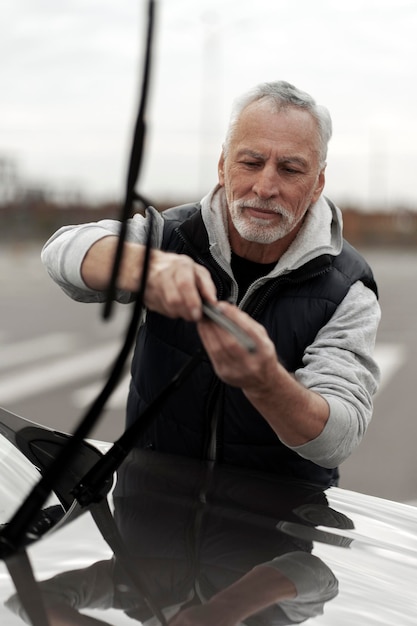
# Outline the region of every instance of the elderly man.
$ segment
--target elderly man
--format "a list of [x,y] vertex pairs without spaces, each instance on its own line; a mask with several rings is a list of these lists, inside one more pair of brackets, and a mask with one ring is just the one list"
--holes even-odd
[[[331,133],[330,115],[308,95],[288,83],[281,81],[261,84],[236,101],[218,167],[218,184],[200,203],[176,207],[155,215],[151,263],[145,298],[147,320],[140,330],[132,366],[132,377],[127,407],[127,424],[131,423],[180,367],[203,343],[205,354],[185,385],[169,400],[139,443],[140,447],[260,469],[325,485],[337,484],[338,466],[361,441],[372,414],[372,396],[377,387],[379,374],[372,355],[380,313],[372,271],[358,253],[343,239],[341,212],[323,195],[327,148]],[[51,276],[74,300],[102,301],[110,275],[120,225],[115,219],[60,229],[45,245],[42,258]],[[139,286],[148,219],[136,214],[130,221],[118,287],[118,299],[123,303],[132,299]],[[249,353],[230,333],[203,317],[202,300],[215,304],[251,337],[257,350]]]

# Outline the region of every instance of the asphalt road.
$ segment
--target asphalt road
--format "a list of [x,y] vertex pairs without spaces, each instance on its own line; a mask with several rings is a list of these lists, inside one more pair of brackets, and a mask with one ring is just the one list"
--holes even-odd
[[[73,431],[100,389],[120,347],[130,313],[130,307],[117,306],[110,322],[102,321],[102,307],[77,303],[68,299],[48,277],[39,260],[40,245],[18,246],[2,247],[0,251],[1,326],[0,332],[0,406],[31,420],[67,432]],[[374,418],[362,445],[341,468],[341,487],[399,501],[417,503],[417,423],[415,405],[417,341],[417,251],[368,250],[363,252],[373,267],[378,281],[383,315],[377,343],[376,355],[382,370],[382,385],[375,400]],[[118,389],[114,392],[98,425],[91,433],[92,437],[113,440],[123,432],[124,408],[128,382],[127,371]]]

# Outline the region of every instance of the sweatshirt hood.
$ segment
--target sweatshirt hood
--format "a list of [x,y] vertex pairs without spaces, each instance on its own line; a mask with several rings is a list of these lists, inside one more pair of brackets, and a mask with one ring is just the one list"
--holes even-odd
[[[326,254],[336,256],[341,252],[343,244],[342,224],[342,215],[340,209],[322,195],[317,202],[313,204],[307,212],[302,227],[297,236],[287,250],[280,258],[275,267],[267,276],[272,277],[290,272],[304,265],[308,262],[318,257]],[[231,251],[228,235],[227,214],[227,204],[223,187],[218,185],[207,195],[201,200],[202,217],[208,233],[211,255],[222,265],[230,265]]]

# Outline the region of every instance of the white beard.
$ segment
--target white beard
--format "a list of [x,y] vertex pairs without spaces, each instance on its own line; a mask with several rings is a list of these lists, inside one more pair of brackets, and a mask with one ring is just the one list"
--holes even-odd
[[[296,216],[280,205],[276,203],[268,201],[252,200],[236,200],[229,205],[230,216],[234,226],[241,237],[248,241],[264,244],[269,244],[281,239],[291,232],[304,217],[304,213]],[[246,213],[245,207],[257,208],[272,211],[282,217],[279,223],[272,225],[269,219],[256,218]]]

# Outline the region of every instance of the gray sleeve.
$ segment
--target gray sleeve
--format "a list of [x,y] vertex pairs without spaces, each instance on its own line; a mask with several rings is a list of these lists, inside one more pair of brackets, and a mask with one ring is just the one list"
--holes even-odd
[[276,558],[265,564],[276,569],[294,583],[298,594],[294,599],[281,601],[279,605],[292,622],[298,623],[317,616],[323,614],[324,604],[338,595],[338,582],[335,576],[328,566],[319,558],[307,552],[292,552]]
[[[62,227],[46,242],[42,250],[41,259],[50,276],[72,299],[84,302],[103,302],[106,294],[88,288],[81,277],[81,268],[85,255],[93,244],[105,237],[120,234],[120,221],[107,219],[96,222]],[[149,220],[138,213],[128,221],[126,241],[142,244],[147,240]],[[162,238],[163,224],[163,219],[157,210],[150,208],[154,218],[153,222],[152,243],[153,247],[160,247]],[[120,290],[116,294],[117,301],[125,303],[131,301],[131,294]]]
[[379,369],[373,358],[377,328],[380,320],[380,308],[375,294],[362,283],[358,282],[353,285],[328,324],[319,331],[314,342],[306,350],[303,360],[303,367],[295,372],[296,379],[306,387],[322,395],[330,406],[330,415],[325,427],[317,438],[300,446],[292,447],[299,455],[325,467],[332,468],[343,462],[359,444],[363,437],[372,416],[373,405],[372,398],[378,387],[380,375]]

